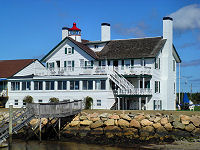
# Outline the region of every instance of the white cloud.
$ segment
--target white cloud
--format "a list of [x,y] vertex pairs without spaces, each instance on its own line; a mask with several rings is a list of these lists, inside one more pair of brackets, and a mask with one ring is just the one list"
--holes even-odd
[[181,8],[175,12],[169,15],[174,19],[174,28],[178,30],[187,30],[196,29],[200,29],[200,5],[198,4],[193,4],[191,5],[186,6],[182,8]]

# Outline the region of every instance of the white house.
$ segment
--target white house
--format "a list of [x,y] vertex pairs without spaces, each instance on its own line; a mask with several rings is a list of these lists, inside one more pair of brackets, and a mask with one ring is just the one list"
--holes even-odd
[[[48,102],[50,97],[57,97],[60,101],[69,100],[79,100],[89,96],[93,98],[93,109],[126,109],[167,110],[175,110],[176,98],[176,63],[181,63],[180,58],[173,44],[173,19],[169,17],[163,17],[163,36],[159,37],[129,39],[111,40],[110,31],[110,24],[106,23],[101,24],[101,41],[90,41],[81,39],[81,30],[76,27],[76,23],[74,23],[72,28],[62,27],[62,41],[51,50],[40,62],[47,64],[45,68],[43,66],[33,67],[28,74],[33,76],[27,76],[27,71],[23,70],[8,79],[8,93],[9,99],[6,106],[10,103],[14,103],[14,107],[19,107],[23,106],[23,98],[28,95],[32,96],[35,102],[43,103]],[[18,88],[14,87],[19,84]]]

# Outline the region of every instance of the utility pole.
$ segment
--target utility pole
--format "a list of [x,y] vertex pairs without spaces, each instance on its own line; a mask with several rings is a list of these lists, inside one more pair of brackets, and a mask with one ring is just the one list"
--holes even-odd
[[179,104],[180,106],[180,101],[181,97],[180,92],[180,62],[179,65]]

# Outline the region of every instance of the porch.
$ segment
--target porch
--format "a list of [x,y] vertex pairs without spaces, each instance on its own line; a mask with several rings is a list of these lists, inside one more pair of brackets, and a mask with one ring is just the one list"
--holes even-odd
[[122,97],[117,97],[118,110],[149,110],[148,105],[149,100],[150,100],[149,96],[126,96]]
[[119,74],[126,75],[152,75],[152,72],[151,67],[141,66],[126,66],[122,67],[104,66],[91,66],[89,67],[63,67],[57,68],[59,67],[53,68],[47,68],[43,69],[35,68],[35,75],[43,76],[43,75],[47,76],[56,75],[94,75],[109,74],[109,72],[114,70],[118,72]]

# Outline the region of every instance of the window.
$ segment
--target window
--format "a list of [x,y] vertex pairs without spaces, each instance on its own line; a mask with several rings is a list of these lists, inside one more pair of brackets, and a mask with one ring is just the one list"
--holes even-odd
[[174,81],[174,94],[176,93],[175,89],[176,91],[176,86]]
[[156,59],[158,58],[155,58],[155,69],[160,69],[160,58]]
[[23,99],[23,104],[25,107],[26,103]]
[[65,48],[65,54],[74,54],[74,47],[69,47],[71,48]]
[[74,61],[64,61],[64,67],[66,67],[70,70],[73,70],[74,66]]
[[97,100],[97,106],[101,106],[101,100]]
[[46,90],[54,90],[54,81],[46,81]]
[[54,68],[55,67],[54,62],[50,62],[52,63],[47,63],[47,68]]
[[39,98],[38,103],[42,103],[44,101],[40,99]]
[[70,90],[79,90],[79,81],[70,81]]
[[160,81],[155,81],[155,93],[160,93]]
[[24,81],[26,82],[22,82],[22,90],[31,90],[31,82],[29,81]]
[[150,88],[150,81],[145,81],[145,88]]
[[84,67],[84,59],[80,59],[79,62],[80,60],[80,67]]
[[102,66],[106,66],[106,61],[104,60],[102,60]]
[[67,81],[58,81],[58,90],[67,90]]
[[153,101],[154,105],[152,106],[154,106],[154,110],[162,110],[162,101],[160,100],[155,100]]
[[125,66],[130,66],[130,60],[125,60]]
[[93,90],[93,80],[83,80],[83,90]]
[[94,48],[97,49],[98,47],[98,45],[94,45]]
[[34,90],[43,90],[43,82],[41,81],[34,81]]
[[12,91],[16,91],[20,90],[20,82],[11,82],[11,89]]
[[175,69],[176,65],[175,67],[176,63],[174,59],[173,61],[173,71],[175,71]]
[[15,100],[14,103],[14,105],[18,105],[18,100]]
[[96,80],[95,83],[95,89],[98,90],[105,90],[106,88],[106,80]]
[[85,67],[88,68],[93,68],[93,62],[94,64],[93,60],[89,61],[85,61]]
[[124,66],[124,60],[121,60],[121,66]]

